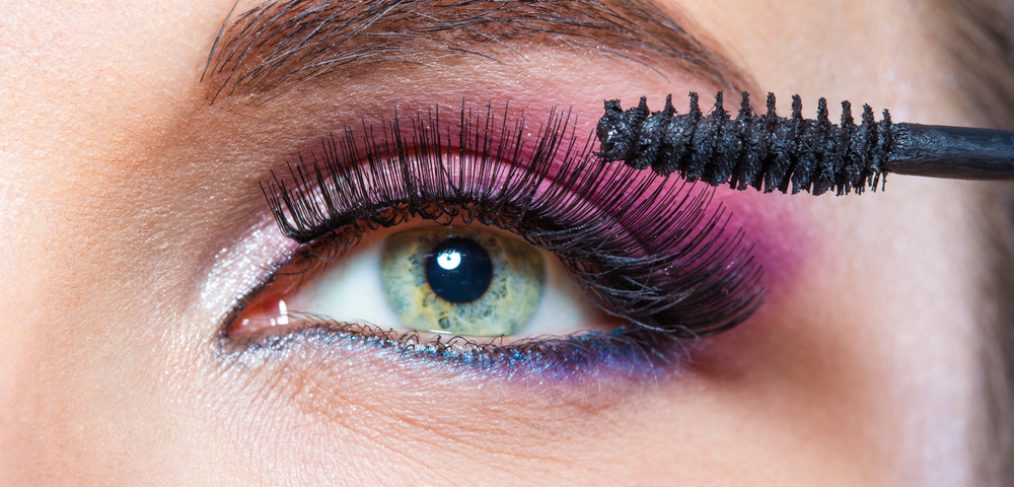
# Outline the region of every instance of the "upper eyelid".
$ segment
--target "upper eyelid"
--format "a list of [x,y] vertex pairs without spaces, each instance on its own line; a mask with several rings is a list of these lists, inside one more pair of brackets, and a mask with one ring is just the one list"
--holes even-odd
[[530,3],[505,1],[497,9],[439,2],[407,3],[384,0],[361,1],[351,8],[339,0],[314,1],[292,0],[281,2],[267,2],[223,20],[201,79],[207,83],[206,95],[212,103],[219,95],[263,93],[324,75],[357,76],[382,64],[405,68],[424,62],[442,62],[431,55],[491,57],[505,47],[536,44],[558,49],[568,46],[582,46],[600,53],[628,59],[657,71],[667,68],[690,73],[710,84],[739,90],[750,86],[749,77],[712,45],[703,41],[652,0],[626,1],[619,0]]
[[[353,132],[346,132],[345,146],[334,145],[321,151],[323,159],[301,157],[288,173],[261,186],[281,231],[295,241],[308,242],[329,234],[345,249],[367,230],[397,224],[404,215],[424,216],[425,212],[458,219],[440,209],[468,202],[475,203],[461,218],[479,217],[477,221],[501,226],[556,254],[578,278],[585,276],[589,292],[599,297],[604,310],[642,328],[695,337],[724,331],[749,317],[762,300],[761,267],[753,258],[742,229],[727,233],[728,215],[720,208],[709,212],[711,190],[697,191],[691,185],[662,179],[621,166],[614,172],[595,162],[589,146],[573,154],[553,148],[570,147],[567,115],[552,117],[538,136],[527,133],[524,123],[516,124],[516,131],[492,121],[496,116],[491,107],[483,115],[463,116],[470,111],[463,105],[462,117],[446,124],[433,119],[405,124],[421,131],[422,139],[414,143],[393,141],[383,137],[365,143],[379,146],[362,151]],[[532,152],[507,151],[519,160],[504,161],[482,150],[497,150],[499,139],[514,135],[518,143],[546,149]],[[460,134],[477,134],[461,138],[462,147],[443,143],[442,130]],[[559,177],[546,191],[538,191],[554,165]],[[512,167],[512,177],[502,180],[494,175],[495,167]],[[388,134],[396,140],[405,136],[394,121]],[[381,215],[379,205],[392,211]],[[377,156],[362,159],[366,151]],[[529,227],[539,221],[533,233]]]

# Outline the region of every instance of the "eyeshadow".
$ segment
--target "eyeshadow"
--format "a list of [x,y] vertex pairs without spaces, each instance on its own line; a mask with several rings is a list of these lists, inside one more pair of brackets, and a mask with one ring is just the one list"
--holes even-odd
[[483,340],[444,336],[437,340],[412,332],[397,332],[366,324],[325,321],[304,321],[300,325],[283,330],[251,336],[239,341],[223,339],[220,349],[223,361],[244,362],[250,365],[287,356],[294,353],[304,357],[308,346],[317,351],[351,360],[358,354],[370,354],[370,358],[390,361],[417,367],[444,367],[457,372],[475,373],[510,381],[550,381],[561,385],[601,379],[619,379],[627,381],[656,381],[665,376],[680,372],[695,346],[693,342],[659,338],[637,330],[619,329],[604,331],[590,331],[548,339],[525,339],[512,343],[497,343],[498,339]]
[[207,277],[201,285],[196,302],[199,307],[212,313],[220,323],[227,324],[243,305],[250,294],[255,292],[271,279],[272,271],[291,257],[298,245],[278,233],[273,226],[273,222],[266,219],[232,245],[221,249],[210,259],[206,273]]
[[729,226],[743,229],[744,234],[748,235],[753,255],[764,268],[761,284],[766,290],[789,284],[804,272],[810,258],[818,249],[820,242],[816,232],[814,205],[805,198],[793,198],[783,194],[766,194],[756,191],[739,191],[719,186],[715,191],[715,198],[730,214]]

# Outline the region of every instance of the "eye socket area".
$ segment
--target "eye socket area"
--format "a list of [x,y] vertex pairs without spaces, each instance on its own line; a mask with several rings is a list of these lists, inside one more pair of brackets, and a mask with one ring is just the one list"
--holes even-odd
[[348,330],[352,326],[419,336],[422,342],[440,335],[466,337],[479,341],[496,339],[503,342],[565,336],[585,331],[615,329],[619,323],[594,306],[578,284],[556,257],[503,230],[479,223],[449,225],[416,218],[388,228],[366,231],[356,244],[346,249],[348,235],[339,231],[310,244],[274,272],[273,280],[251,295],[243,309],[227,328],[226,335],[237,338],[327,326]]

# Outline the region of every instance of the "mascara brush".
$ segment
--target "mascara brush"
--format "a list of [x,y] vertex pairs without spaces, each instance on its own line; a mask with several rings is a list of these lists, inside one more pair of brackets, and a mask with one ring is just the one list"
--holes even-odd
[[752,187],[765,192],[779,191],[793,194],[804,191],[817,195],[833,190],[839,195],[882,187],[887,173],[893,173],[947,178],[997,180],[1014,179],[1014,132],[988,129],[893,123],[886,109],[878,122],[870,105],[864,105],[860,125],[855,123],[850,102],[843,101],[840,124],[833,124],[829,119],[826,98],[819,99],[816,119],[803,119],[801,97],[793,95],[791,117],[781,117],[776,114],[774,94],[768,93],[764,115],[753,113],[748,93],[743,93],[738,114],[734,118],[723,106],[723,94],[718,92],[713,110],[706,117],[700,109],[698,95],[690,92],[690,113],[677,114],[670,94],[662,111],[650,112],[644,96],[637,106],[624,111],[618,100],[605,101],[605,113],[598,122],[596,134],[600,142],[599,156],[604,162],[619,161],[638,169],[651,169],[662,176],[675,173],[689,181],[702,181],[715,186],[728,183],[734,189],[742,190]]

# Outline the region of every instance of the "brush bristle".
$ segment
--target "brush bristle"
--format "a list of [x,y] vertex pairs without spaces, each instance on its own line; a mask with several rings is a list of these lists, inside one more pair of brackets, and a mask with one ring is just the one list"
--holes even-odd
[[702,181],[715,186],[727,183],[733,188],[741,190],[753,187],[766,192],[777,191],[794,194],[803,191],[818,195],[833,189],[837,194],[861,193],[868,188],[875,190],[883,180],[883,162],[888,159],[892,145],[891,115],[885,110],[881,121],[875,121],[872,108],[864,104],[861,123],[857,126],[853,120],[850,102],[842,102],[842,118],[837,126],[829,121],[826,99],[819,99],[816,119],[803,119],[801,97],[793,96],[791,117],[779,117],[775,111],[775,95],[768,93],[765,114],[754,114],[747,93],[743,92],[738,114],[734,118],[724,108],[723,94],[718,92],[713,110],[705,117],[700,110],[698,95],[690,92],[690,109],[688,114],[677,114],[668,95],[663,111],[649,112],[645,97],[641,98],[638,106],[624,111],[618,100],[605,101],[605,113],[598,123],[597,134],[600,144],[599,156],[604,162],[621,161],[634,168],[648,169],[663,175],[675,173],[690,181]]

